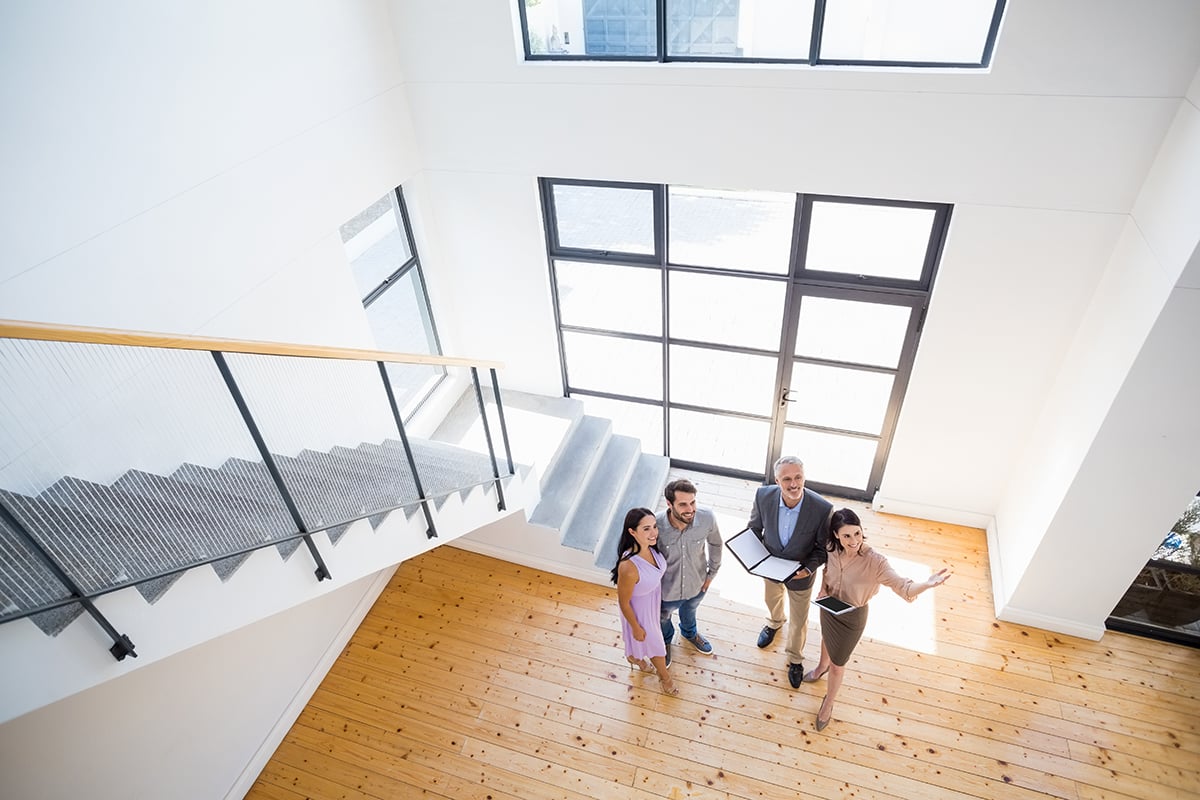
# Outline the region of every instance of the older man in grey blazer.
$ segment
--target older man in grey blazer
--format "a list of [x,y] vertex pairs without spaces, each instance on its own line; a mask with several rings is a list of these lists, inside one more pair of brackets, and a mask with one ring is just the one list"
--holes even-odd
[[802,653],[806,640],[809,603],[816,570],[826,561],[830,519],[833,512],[832,504],[816,493],[805,488],[803,463],[796,456],[782,456],[774,465],[775,484],[757,489],[748,527],[758,535],[769,553],[782,558],[799,561],[802,565],[790,579],[781,583],[764,578],[764,594],[769,619],[759,634],[757,646],[764,649],[771,644],[777,632],[790,617],[790,625],[786,648],[789,684],[798,689],[804,674]]

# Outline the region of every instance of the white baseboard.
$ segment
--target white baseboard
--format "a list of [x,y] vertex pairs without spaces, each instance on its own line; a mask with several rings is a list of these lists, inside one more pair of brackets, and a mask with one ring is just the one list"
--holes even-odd
[[1059,618],[1023,609],[1007,606],[996,614],[999,620],[1028,626],[1094,641],[1099,641],[1107,630],[1103,625],[1087,625],[1074,620]]
[[378,573],[333,639],[322,657],[314,666],[308,677],[293,697],[248,763],[226,796],[226,800],[240,800],[244,798],[304,709],[389,582],[399,565],[395,565]]
[[901,500],[876,494],[870,507],[876,511],[921,519],[977,528],[986,529],[993,520],[991,515],[959,509],[938,506]]
[[451,546],[539,570],[591,583],[612,586],[610,575],[599,568],[575,565],[552,559],[540,557],[493,544],[475,540],[467,535],[451,542]]

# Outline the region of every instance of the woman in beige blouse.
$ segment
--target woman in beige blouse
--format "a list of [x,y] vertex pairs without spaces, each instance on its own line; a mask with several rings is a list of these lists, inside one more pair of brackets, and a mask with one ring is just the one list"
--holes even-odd
[[829,555],[824,569],[820,597],[832,596],[855,607],[837,616],[822,608],[820,616],[822,635],[820,660],[817,666],[803,677],[805,681],[814,681],[829,673],[827,692],[816,718],[816,731],[822,731],[831,721],[833,704],[844,677],[845,667],[867,623],[868,602],[884,584],[910,602],[923,592],[945,582],[949,576],[948,569],[942,569],[920,584],[897,574],[882,554],[865,544],[860,520],[852,509],[844,508],[833,513],[830,522],[831,537],[828,545]]

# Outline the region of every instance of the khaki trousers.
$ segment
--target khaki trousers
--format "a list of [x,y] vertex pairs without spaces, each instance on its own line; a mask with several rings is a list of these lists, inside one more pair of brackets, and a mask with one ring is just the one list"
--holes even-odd
[[[786,649],[789,664],[802,664],[802,654],[806,641],[808,616],[812,586],[804,590],[789,590],[784,584],[764,579],[764,597],[768,614],[768,626],[777,630],[790,618]],[[786,617],[784,612],[785,596],[788,608]]]

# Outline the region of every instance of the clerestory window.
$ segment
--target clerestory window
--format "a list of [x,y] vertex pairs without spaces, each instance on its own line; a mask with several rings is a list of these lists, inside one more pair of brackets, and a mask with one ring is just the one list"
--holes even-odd
[[829,66],[983,68],[990,66],[1006,0],[518,0],[526,60],[579,60],[790,63]]

